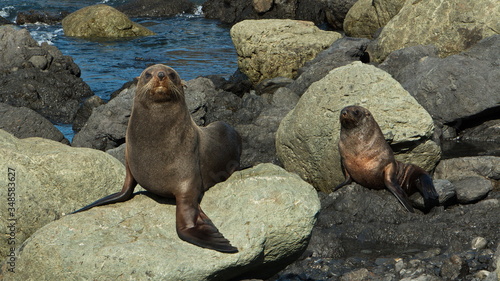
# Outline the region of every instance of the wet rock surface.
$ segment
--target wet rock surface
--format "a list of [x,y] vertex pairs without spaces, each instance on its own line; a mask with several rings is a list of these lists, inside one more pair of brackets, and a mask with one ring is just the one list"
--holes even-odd
[[319,193],[322,207],[311,241],[305,254],[297,261],[269,280],[475,280],[477,274],[487,275],[490,281],[496,280],[494,255],[500,235],[500,215],[500,189],[493,190],[483,201],[475,204],[457,205],[446,208],[438,207],[426,214],[420,213],[411,214],[404,211],[392,194],[385,190],[379,191],[370,190],[358,185],[351,185],[330,194]]
[[130,17],[171,17],[179,14],[186,13],[192,13],[195,7],[193,3],[187,0],[131,0],[124,4],[116,7],[120,11],[124,13]]

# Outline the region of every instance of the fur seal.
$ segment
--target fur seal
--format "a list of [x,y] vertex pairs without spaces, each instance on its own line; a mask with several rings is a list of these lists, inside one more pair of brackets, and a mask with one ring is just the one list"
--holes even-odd
[[239,169],[242,147],[240,135],[229,125],[220,121],[212,123],[205,127],[198,127],[194,122],[186,105],[183,85],[179,76],[175,70],[164,65],[157,64],[146,68],[139,77],[131,114],[126,135],[126,176],[122,190],[101,199],[75,212],[83,211],[96,206],[125,201],[131,198],[136,185],[139,184],[150,192],[163,197],[176,199],[176,229],[179,237],[183,240],[198,246],[228,253],[239,252],[218,230],[201,208],[199,204],[205,191],[217,183],[226,179],[235,171]]
[[407,197],[417,191],[421,192],[427,207],[431,207],[437,203],[438,195],[433,184],[432,179],[426,171],[416,165],[403,163],[396,161],[392,150],[386,141],[379,126],[371,114],[367,109],[360,106],[347,106],[341,110],[340,117],[341,128],[340,137],[338,145],[344,173],[346,177],[345,181],[336,187],[334,191],[352,182],[353,181],[368,188],[375,189],[382,189],[385,187],[391,191],[405,208],[410,212],[415,212]]

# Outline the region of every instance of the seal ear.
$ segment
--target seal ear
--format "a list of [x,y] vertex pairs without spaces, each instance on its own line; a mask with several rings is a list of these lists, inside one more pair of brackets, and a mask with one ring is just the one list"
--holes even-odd
[[181,80],[181,85],[183,89],[186,89],[188,87],[184,80]]

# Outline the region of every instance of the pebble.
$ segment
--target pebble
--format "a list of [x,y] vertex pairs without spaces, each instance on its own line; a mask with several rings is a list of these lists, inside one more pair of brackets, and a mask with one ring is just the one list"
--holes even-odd
[[485,238],[481,237],[477,237],[472,240],[471,247],[473,250],[477,250],[482,249],[487,245],[487,240]]

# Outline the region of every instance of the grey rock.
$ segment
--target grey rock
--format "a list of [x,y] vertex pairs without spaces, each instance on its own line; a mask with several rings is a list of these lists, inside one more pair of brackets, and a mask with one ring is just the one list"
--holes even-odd
[[[455,187],[450,181],[443,179],[434,179],[433,182],[435,188],[438,194],[439,198],[439,205],[443,206],[444,205],[448,205],[452,203],[452,199],[456,198],[456,194]],[[414,205],[420,208],[425,208],[425,204],[423,198],[420,193],[417,192],[410,196],[409,198]]]
[[459,203],[470,203],[475,202],[482,199],[486,197],[493,188],[492,181],[488,180],[483,177],[479,177],[468,177],[458,180],[453,181],[454,187],[455,185],[456,195]]
[[117,147],[125,142],[125,137],[132,106],[133,99],[135,92],[135,84],[133,84],[128,88],[124,89],[118,96],[111,100],[106,104],[94,108],[91,115],[81,130],[73,138],[72,146],[79,147],[87,147],[105,151]]
[[125,143],[118,146],[118,147],[107,150],[106,153],[107,153],[114,157],[118,160],[124,165],[125,165],[125,153],[126,145]]
[[81,130],[91,115],[93,111],[93,109],[101,105],[105,104],[105,102],[98,96],[94,95],[84,101],[82,106],[78,110],[72,126],[73,130],[77,132]]
[[355,62],[349,65],[335,69],[322,79],[312,84],[301,98],[295,108],[282,120],[276,135],[276,147],[279,159],[287,170],[298,174],[307,181],[311,183],[319,190],[328,192],[344,180],[340,163],[337,145],[340,128],[338,117],[342,108],[346,106],[355,104],[367,107],[372,113],[380,126],[385,137],[391,144],[398,160],[415,164],[429,170],[433,168],[439,159],[440,155],[440,150],[435,143],[429,140],[433,132],[433,123],[431,118],[425,110],[388,74],[372,66],[366,65],[359,62]]
[[4,103],[0,103],[0,128],[8,132],[18,138],[38,137],[52,140],[68,144],[70,143],[64,136],[52,123],[42,116],[29,108],[21,107],[14,107]]
[[310,61],[306,62],[297,72],[299,76],[287,87],[294,91],[297,95],[301,96],[313,82],[315,82],[321,79],[329,73],[332,69],[349,64],[355,61],[363,60],[364,52],[369,41],[368,39],[364,39],[347,37],[336,40],[329,48],[318,53],[316,57]]
[[14,106],[31,108],[45,117],[56,122],[71,123],[74,119],[83,99],[92,95],[90,88],[80,77],[80,70],[70,57],[64,55],[54,46],[43,43],[39,46],[26,29],[17,29],[11,26],[1,26],[0,31],[0,77],[0,101]]
[[[320,205],[316,191],[299,177],[271,164],[263,164],[254,168],[234,173],[226,182],[218,184],[205,193],[201,206],[219,229],[240,251],[235,254],[226,254],[198,247],[180,240],[175,232],[175,206],[172,200],[163,199],[149,194],[137,194],[131,201],[95,208],[85,212],[64,217],[43,227],[26,242],[18,253],[16,273],[4,276],[4,280],[20,280],[41,279],[50,280],[74,278],[79,279],[118,279],[125,275],[136,280],[228,280],[240,276],[248,278],[265,278],[297,258],[306,249]],[[45,258],[49,252],[51,259]]]
[[[388,58],[388,61],[379,66],[389,72],[431,115],[436,122],[441,125],[446,124],[460,128],[464,120],[474,118],[476,122],[482,119],[491,119],[498,110],[500,85],[500,71],[498,67],[500,60],[494,50],[500,48],[500,35],[495,35],[481,41],[466,51],[443,59],[433,56],[431,47],[414,47],[408,51],[400,50],[398,54]],[[423,56],[427,51],[430,56]],[[409,57],[414,59],[413,63]]]
[[457,279],[465,277],[466,276],[468,272],[468,268],[466,263],[463,259],[456,255],[454,255],[448,259],[444,261],[443,266],[442,264],[440,275],[446,280],[457,280]]
[[[15,169],[15,195],[10,197],[15,198],[15,207],[14,217],[10,216],[7,208],[0,208],[0,232],[7,233],[7,218],[17,218],[15,238],[15,247],[18,251],[21,244],[37,230],[46,224],[57,219],[104,196],[120,190],[125,176],[124,166],[112,157],[100,151],[84,148],[74,148],[55,141],[39,138],[18,139],[4,131],[0,129],[0,167],[6,176],[0,177],[0,185],[7,187],[10,182],[7,173],[10,169]],[[7,239],[1,239],[0,244],[0,256],[5,257],[10,247],[7,243]],[[8,199],[7,188],[1,188],[0,197]]]
[[480,176],[497,181],[500,180],[500,157],[494,156],[481,156],[477,157],[465,157],[442,160],[435,169],[434,177],[440,179],[459,180],[468,177]]
[[325,13],[326,19],[329,25],[335,30],[343,30],[343,24],[346,16],[350,8],[355,4],[357,0],[329,0],[325,2],[327,2],[327,6],[325,9]]
[[487,240],[483,237],[476,237],[472,240],[471,244],[471,248],[474,250],[483,249],[487,244]]

